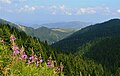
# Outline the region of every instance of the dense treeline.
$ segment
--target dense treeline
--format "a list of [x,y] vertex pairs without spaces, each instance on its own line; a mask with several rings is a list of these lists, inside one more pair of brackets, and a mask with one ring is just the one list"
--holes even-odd
[[120,68],[120,37],[111,37],[113,38],[109,37],[107,38],[105,38],[97,40],[91,43],[93,45],[88,49],[87,47],[82,50],[85,50],[86,48],[86,53],[83,54],[85,57],[95,60],[95,62],[102,64],[103,67],[105,71],[105,75],[107,76],[108,75],[119,73],[120,73],[120,69],[118,73],[118,69]]
[[80,47],[79,46],[78,52],[73,53],[68,55],[69,54],[65,55],[61,54],[61,56],[59,56],[63,58],[58,58],[63,62],[64,62],[65,67],[64,72],[65,70],[65,75],[68,71],[70,73],[66,74],[69,75],[75,76],[73,75],[79,76],[80,72],[81,71],[83,75],[84,76],[89,76],[86,74],[90,74],[92,76],[120,76],[120,47],[119,49],[120,45],[120,38],[119,36],[117,37],[112,37],[100,38],[89,42]]
[[106,22],[93,25],[89,26],[78,31],[74,33],[68,37],[52,45],[52,46],[61,50],[67,51],[70,52],[75,52],[78,48],[80,46],[88,42],[97,38],[106,37],[117,36],[119,35],[120,37],[120,19],[113,19],[111,20],[110,20]]

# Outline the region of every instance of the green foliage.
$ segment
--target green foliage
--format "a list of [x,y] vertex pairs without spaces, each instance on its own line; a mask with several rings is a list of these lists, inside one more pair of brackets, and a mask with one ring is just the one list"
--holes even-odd
[[[5,75],[10,76],[58,76],[58,74],[54,74],[54,69],[55,71],[56,67],[52,69],[53,68],[48,68],[46,64],[47,63],[43,63],[37,67],[36,66],[35,64],[30,64],[32,65],[25,64],[27,63],[19,59],[19,57],[13,57],[9,55],[12,53],[12,49],[11,51],[8,45],[2,45],[0,42],[0,75],[7,76]],[[62,72],[61,75],[62,76],[63,76]]]
[[87,47],[89,47],[89,45],[87,45],[86,44],[86,48],[82,49],[84,50],[86,49],[87,50],[83,52],[87,52],[83,54],[85,57],[95,60],[96,62],[102,64],[105,70],[110,72],[111,74],[115,74],[116,70],[119,68],[120,64],[120,48],[119,50],[120,44],[120,37],[109,37],[111,38],[106,38],[98,39],[92,42],[91,43],[92,47],[91,45],[89,49]]
[[[119,46],[120,40],[120,20],[118,19],[114,19],[109,21],[84,28],[81,30],[75,33],[69,37],[65,39],[61,40],[61,41],[54,44],[53,47],[57,47],[59,49],[64,50],[61,52],[67,51],[67,53],[66,55],[60,54],[61,57],[57,56],[60,58],[57,60],[65,62],[65,69],[64,70],[66,75],[75,75],[79,76],[79,72],[81,71],[84,76],[86,76],[86,74],[90,73],[90,75],[95,76],[119,76],[120,58],[120,48],[119,50],[120,44]],[[72,52],[72,54],[69,54],[69,52]],[[69,73],[69,74],[67,73],[68,71]]]
[[64,67],[65,65],[64,69],[65,75],[72,76],[79,76],[80,72],[81,71],[83,75],[83,76],[87,76],[89,74],[93,76],[119,76],[120,69],[119,71],[120,65],[120,48],[119,50],[120,44],[120,37],[119,36],[115,37],[109,37],[97,39],[85,44],[84,45],[79,47],[78,52],[77,52],[70,54],[62,54],[64,53],[57,55],[59,63],[60,61],[64,62]]
[[120,27],[120,20],[118,19],[114,19],[110,20],[106,22],[93,25],[89,26],[78,31],[74,33],[70,36],[52,45],[54,47],[58,49],[70,52],[74,52],[77,51],[78,47],[79,47],[88,42],[98,38],[107,37],[116,36],[120,36],[120,29],[119,31]]
[[[54,74],[54,72],[57,68],[58,67],[52,68],[54,69],[50,68],[47,67],[45,62],[46,62],[49,56],[52,56],[53,60],[54,60],[56,56],[55,57],[55,52],[47,43],[46,41],[46,43],[42,42],[38,39],[37,38],[26,35],[24,32],[20,31],[17,31],[19,30],[13,27],[8,26],[10,25],[0,24],[0,28],[1,32],[0,37],[0,75],[17,76],[58,76],[58,74]],[[15,57],[12,57],[11,54],[13,54],[13,50],[11,50],[12,45],[10,45],[11,42],[9,41],[11,34],[14,34],[16,38],[15,44],[17,44],[20,49],[22,45],[23,46],[25,47],[25,51],[29,57],[32,53],[32,48],[34,48],[34,53],[39,56],[41,54],[43,58],[42,58],[44,62],[44,63],[40,65],[42,66],[36,67],[35,64],[29,65],[27,65],[27,62],[25,62],[19,59],[19,56]],[[1,40],[4,40],[4,43],[1,42]],[[62,72],[61,74],[60,72],[61,76],[63,76]]]
[[55,31],[46,27],[41,27],[34,30],[34,35],[32,35],[38,38],[41,38],[39,39],[43,41],[47,40],[49,44],[51,44],[64,38],[71,34],[73,32],[65,32]]
[[73,54],[72,56],[72,54],[66,55],[61,54],[56,56],[60,57],[58,59],[58,61],[62,62],[60,61],[62,61],[64,65],[64,74],[67,76],[75,76],[73,75],[78,76],[80,76],[80,71],[81,71],[83,76],[88,76],[89,73],[91,76],[104,76],[104,70],[101,64],[98,64],[92,60],[89,59],[81,56],[81,55],[78,54],[76,55]]
[[47,67],[46,64],[41,65],[43,66],[36,67],[34,64],[30,65],[25,64],[25,62],[22,62],[18,60],[19,61],[16,61],[12,63],[10,73],[15,76],[17,75],[20,76],[59,76],[54,74],[54,70]]
[[44,55],[44,60],[49,59],[47,58],[51,55],[53,58],[54,60],[55,58],[55,54],[54,56],[55,53],[54,52],[56,51],[52,50],[52,48],[50,46],[43,42],[42,42],[38,39],[34,37],[28,36],[25,32],[21,31],[20,31],[14,27],[10,27],[9,25],[4,24],[0,24],[0,28],[1,32],[0,31],[1,35],[0,33],[0,38],[4,39],[7,43],[8,45],[10,43],[9,40],[10,35],[13,34],[14,34],[17,40],[16,39],[16,43],[17,43],[19,47],[23,46],[26,48],[24,49],[28,51],[25,52],[29,55],[31,54],[31,48],[33,47],[35,51],[35,54],[38,55],[42,54],[43,57]]

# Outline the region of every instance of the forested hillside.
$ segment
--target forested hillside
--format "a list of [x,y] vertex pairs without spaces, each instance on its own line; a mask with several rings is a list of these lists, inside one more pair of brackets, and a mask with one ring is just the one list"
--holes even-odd
[[[32,37],[33,36],[38,38],[42,41],[48,40],[46,41],[50,44],[51,44],[63,39],[64,38],[65,38],[70,35],[77,30],[71,30],[69,31],[68,29],[68,31],[65,29],[64,28],[65,32],[60,31],[51,29],[46,27],[42,27],[44,26],[40,27],[34,30]],[[60,29],[60,28],[59,27],[59,29]]]
[[120,27],[120,19],[114,19],[107,21],[103,23],[101,23],[94,25],[89,26],[78,31],[74,33],[68,37],[58,42],[57,42],[54,44],[52,46],[61,50],[67,51],[71,52],[69,51],[73,52],[77,50],[79,46],[83,45],[83,44],[95,39],[104,37],[119,36],[120,34],[120,29],[119,31]]
[[[69,65],[71,70],[70,71],[71,75],[75,75],[73,74],[74,72],[76,76],[77,75],[79,74],[79,71],[77,71],[78,69],[83,71],[82,72],[83,76],[87,76],[85,74],[89,72],[90,72],[90,75],[95,76],[111,76],[109,75],[116,76],[120,76],[120,57],[120,49],[119,51],[120,43],[119,45],[120,41],[120,20],[118,19],[113,19],[106,22],[102,23],[101,23],[91,26],[84,28],[81,30],[77,32],[65,39],[61,40],[61,41],[54,44],[52,45],[54,46],[61,50],[62,50],[68,54],[68,58],[64,57],[67,55],[62,55],[64,56],[62,57],[67,59],[62,59],[67,61],[66,62],[64,65],[66,65],[65,68]],[[72,52],[72,54],[69,53]],[[75,72],[73,71],[76,70]]]
[[[89,49],[88,47],[90,46],[87,46],[87,47],[83,49],[85,53],[83,55],[88,58],[95,60],[95,62],[102,64],[105,69],[105,71],[111,72],[111,73],[115,74],[120,73],[120,69],[119,71],[120,67],[120,36],[116,37],[110,37],[97,40],[91,43],[92,45]],[[109,75],[109,72],[108,74],[106,73],[105,75]],[[86,53],[85,51],[86,49]]]
[[67,54],[69,53],[63,55],[62,53],[60,57],[60,60],[64,62],[65,68],[64,70],[66,75],[67,72],[69,72],[68,75],[74,75],[79,76],[81,70],[83,76],[88,76],[89,73],[92,76],[111,76],[109,75],[116,76],[120,76],[120,48],[119,50],[120,44],[119,45],[120,41],[120,36],[117,37],[109,37],[97,39],[87,43],[83,45],[78,48],[77,52],[70,54],[71,53]]

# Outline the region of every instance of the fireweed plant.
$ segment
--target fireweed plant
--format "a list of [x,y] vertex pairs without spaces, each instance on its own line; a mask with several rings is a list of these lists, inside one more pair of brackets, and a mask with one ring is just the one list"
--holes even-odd
[[[39,56],[35,55],[34,50],[34,48],[31,49],[32,53],[29,57],[26,53],[25,50],[26,49],[22,46],[20,49],[15,42],[16,39],[14,35],[11,35],[10,38],[10,45],[8,45],[10,46],[6,45],[4,40],[0,38],[0,75],[7,76],[64,76],[62,71],[63,71],[64,66],[63,65],[61,61],[60,66],[58,66],[56,61],[52,59],[52,57],[50,56],[47,61],[48,62],[44,62],[42,58],[42,57],[41,53]],[[9,47],[12,48],[8,50]]]

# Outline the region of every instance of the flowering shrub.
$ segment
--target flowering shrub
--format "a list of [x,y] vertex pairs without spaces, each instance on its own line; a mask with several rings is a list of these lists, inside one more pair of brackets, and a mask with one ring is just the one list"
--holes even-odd
[[[56,62],[57,61],[52,60],[52,57],[50,56],[47,62],[47,63],[43,61],[41,53],[39,56],[35,55],[33,48],[32,49],[32,53],[29,57],[26,53],[25,50],[26,49],[22,46],[20,50],[19,48],[15,42],[16,39],[14,35],[11,35],[10,40],[11,44],[11,48],[9,48],[9,46],[5,44],[6,45],[1,45],[5,43],[3,39],[2,41],[0,38],[0,75],[7,76],[5,75],[12,76],[60,76],[58,75],[63,76],[62,70],[63,72],[63,67],[62,62],[58,68],[58,66]],[[5,47],[4,49],[2,48]],[[55,65],[56,63],[56,67]]]

